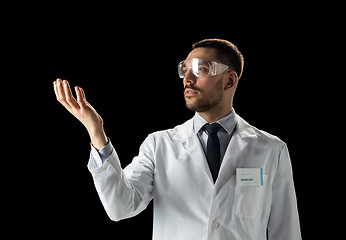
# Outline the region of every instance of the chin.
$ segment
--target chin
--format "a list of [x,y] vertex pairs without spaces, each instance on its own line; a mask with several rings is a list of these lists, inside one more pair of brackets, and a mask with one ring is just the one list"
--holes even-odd
[[210,110],[213,108],[218,105],[219,101],[209,101],[206,99],[194,99],[191,97],[185,97],[186,106],[189,110],[194,111],[201,112],[205,112]]
[[196,108],[197,107],[194,101],[187,97],[188,98],[185,98],[186,105],[187,109],[191,110],[192,111],[197,111]]

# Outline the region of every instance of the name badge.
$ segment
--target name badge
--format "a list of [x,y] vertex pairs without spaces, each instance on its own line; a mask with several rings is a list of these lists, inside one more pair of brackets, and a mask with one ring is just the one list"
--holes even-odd
[[263,186],[263,169],[261,168],[237,168],[236,170],[236,174],[237,186]]

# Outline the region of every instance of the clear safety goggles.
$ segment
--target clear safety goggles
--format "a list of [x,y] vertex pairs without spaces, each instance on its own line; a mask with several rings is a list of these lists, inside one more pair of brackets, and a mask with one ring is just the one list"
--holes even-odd
[[228,66],[224,64],[215,62],[211,62],[198,58],[191,58],[193,59],[188,59],[180,62],[178,65],[178,73],[180,78],[184,78],[189,69],[191,69],[191,72],[197,77],[215,76],[215,75],[223,73],[228,70],[230,70]]

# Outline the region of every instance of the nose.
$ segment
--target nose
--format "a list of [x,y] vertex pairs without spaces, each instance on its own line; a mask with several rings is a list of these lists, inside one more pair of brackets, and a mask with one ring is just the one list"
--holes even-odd
[[188,84],[188,83],[190,84],[194,84],[196,81],[196,77],[192,72],[190,67],[185,74],[183,81],[184,85],[184,86]]

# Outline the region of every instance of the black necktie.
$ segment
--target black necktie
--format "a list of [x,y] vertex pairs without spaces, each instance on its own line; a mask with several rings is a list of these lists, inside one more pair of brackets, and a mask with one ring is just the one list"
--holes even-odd
[[204,126],[209,135],[208,137],[207,144],[207,158],[209,166],[214,181],[215,183],[218,176],[220,165],[220,144],[219,139],[217,135],[217,133],[221,127],[218,123],[214,123],[212,124],[207,124]]

